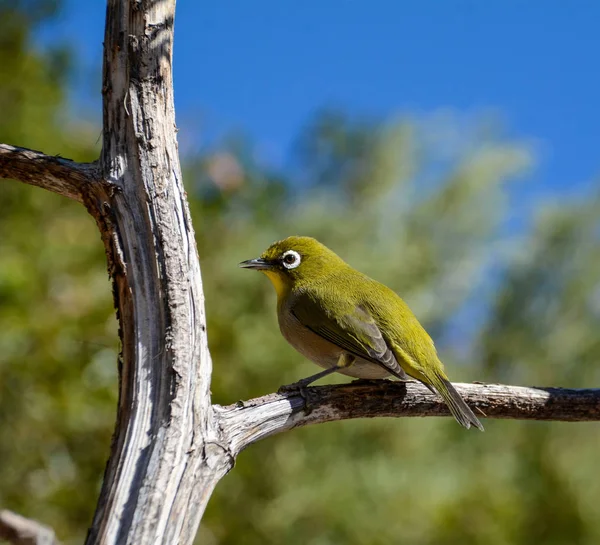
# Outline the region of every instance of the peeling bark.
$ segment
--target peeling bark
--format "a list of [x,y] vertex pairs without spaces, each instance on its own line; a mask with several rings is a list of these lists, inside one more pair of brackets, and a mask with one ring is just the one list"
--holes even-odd
[[0,179],[14,179],[32,185],[44,188],[53,192],[80,202],[84,201],[81,194],[88,190],[89,185],[100,180],[99,170],[96,164],[83,164],[56,156],[49,156],[38,151],[12,146],[5,144],[0,144]]
[[210,400],[211,361],[207,346],[204,303],[197,250],[181,176],[177,145],[171,69],[175,1],[108,1],[103,73],[104,136],[100,168],[110,190],[85,201],[103,233],[114,287],[122,344],[120,394],[116,432],[98,507],[87,543],[192,543],[206,503],[217,481],[232,467],[232,461],[215,425]]
[[[452,416],[442,398],[432,393],[422,384],[414,382],[407,383],[384,381],[356,381],[347,385],[313,387],[305,389],[302,396],[298,394],[273,394],[223,407],[214,405],[221,426],[227,435],[227,440],[232,452],[236,456],[247,446],[263,438],[298,427],[326,422],[356,418]],[[478,416],[486,418],[578,422],[589,421],[600,421],[600,389],[533,388],[493,384],[455,384],[457,390]]]

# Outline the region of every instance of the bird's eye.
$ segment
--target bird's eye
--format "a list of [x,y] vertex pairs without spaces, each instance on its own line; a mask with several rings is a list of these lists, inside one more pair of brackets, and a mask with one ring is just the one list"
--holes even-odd
[[282,262],[284,266],[288,269],[292,269],[297,267],[301,261],[301,257],[296,251],[290,250],[284,253],[282,257]]

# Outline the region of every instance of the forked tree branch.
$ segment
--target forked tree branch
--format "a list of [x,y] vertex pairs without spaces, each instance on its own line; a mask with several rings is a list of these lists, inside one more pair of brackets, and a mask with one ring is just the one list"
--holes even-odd
[[60,545],[52,529],[34,520],[26,518],[22,516],[7,510],[0,510],[0,540],[5,540],[14,545]]
[[[384,381],[356,381],[347,385],[312,387],[304,390],[302,394],[272,394],[224,407],[214,406],[221,428],[227,432],[227,440],[233,457],[249,445],[265,437],[294,428],[311,424],[356,418],[450,416],[449,411],[440,397],[433,394],[421,384]],[[600,420],[600,389],[535,388],[493,384],[458,384],[454,386],[479,416],[488,418],[577,422]]]
[[214,486],[234,464],[214,422],[210,396],[211,359],[208,350],[200,266],[178,156],[172,80],[173,31],[175,0],[108,0],[104,41],[103,87],[103,146],[99,164],[108,190],[98,190],[94,198],[86,199],[86,207],[95,216],[105,244],[119,319],[122,345],[119,401],[116,429],[95,516],[87,538],[87,544],[191,544]]
[[79,163],[56,156],[50,156],[38,151],[4,144],[0,144],[0,179],[12,179],[43,188],[77,201],[83,202],[83,196],[89,189],[89,185],[100,180],[99,169],[95,163]]

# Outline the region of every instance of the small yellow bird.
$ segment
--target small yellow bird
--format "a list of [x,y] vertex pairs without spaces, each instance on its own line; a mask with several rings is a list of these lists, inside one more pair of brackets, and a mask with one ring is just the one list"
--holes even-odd
[[271,280],[277,293],[277,310],[280,329],[285,339],[299,352],[326,370],[298,382],[297,386],[305,386],[333,372],[364,379],[381,379],[392,375],[405,381],[412,377],[422,382],[431,390],[441,395],[456,420],[467,429],[473,425],[483,431],[483,426],[449,381],[430,337],[402,299],[392,290],[352,268],[333,252],[315,239],[308,237],[292,236],[272,244],[259,258],[243,261],[239,266],[261,271]]

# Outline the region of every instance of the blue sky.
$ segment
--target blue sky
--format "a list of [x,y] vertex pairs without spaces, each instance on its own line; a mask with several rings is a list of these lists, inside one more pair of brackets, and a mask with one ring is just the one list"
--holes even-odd
[[[306,0],[299,2],[288,0],[180,0],[177,6],[175,44],[175,88],[179,126],[199,129],[194,136],[223,134],[233,128],[241,128],[256,140],[275,163],[283,160],[293,138],[316,107],[335,104],[357,114],[395,115],[403,112],[426,114],[446,107],[467,114],[491,109],[502,114],[511,136],[540,142],[541,162],[531,180],[544,191],[559,192],[586,187],[600,171],[599,149],[600,115],[600,74],[597,69],[600,52],[600,2],[589,0],[413,0]],[[59,38],[75,43],[83,68],[76,80],[76,100],[99,113],[99,72],[105,5],[102,0],[68,0],[62,19],[44,32],[45,40]]]

